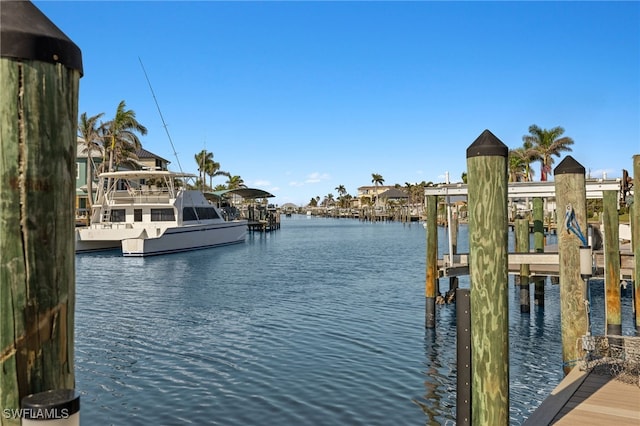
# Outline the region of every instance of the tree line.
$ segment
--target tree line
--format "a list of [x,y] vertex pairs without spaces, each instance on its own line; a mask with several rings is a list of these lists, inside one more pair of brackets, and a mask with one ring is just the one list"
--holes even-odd
[[[540,181],[547,181],[555,161],[553,157],[560,157],[562,152],[571,152],[574,141],[571,137],[564,136],[565,129],[559,126],[549,129],[545,129],[533,124],[528,129],[529,133],[522,137],[523,145],[517,148],[510,149],[508,153],[508,182],[522,182],[533,181],[534,171],[531,165],[536,162],[540,162]],[[335,188],[339,195],[337,201],[331,193],[322,198],[318,196],[311,198],[308,206],[312,207],[337,205],[341,207],[349,207],[353,196],[349,195],[343,184]],[[413,184],[406,182],[403,188],[399,183],[393,186],[399,189],[403,189],[409,196],[408,204],[424,204],[424,187],[433,185],[433,182],[423,182]],[[379,173],[372,173],[372,182],[376,187],[384,183],[384,178]],[[376,202],[375,197],[363,197],[362,201],[367,205],[372,205]],[[466,184],[467,172],[463,172],[460,179]]]

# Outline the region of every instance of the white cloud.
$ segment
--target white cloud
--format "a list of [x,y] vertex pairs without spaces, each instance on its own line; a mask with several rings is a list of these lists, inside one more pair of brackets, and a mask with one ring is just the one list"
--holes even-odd
[[304,183],[316,183],[320,182],[324,180],[328,180],[330,177],[327,173],[323,173],[315,172],[307,176],[307,178]]

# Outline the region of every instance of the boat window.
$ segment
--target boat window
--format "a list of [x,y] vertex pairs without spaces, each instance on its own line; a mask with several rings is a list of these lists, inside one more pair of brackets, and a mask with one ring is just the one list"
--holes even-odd
[[183,221],[190,221],[212,219],[217,219],[220,217],[216,211],[214,207],[196,207],[194,212],[194,207],[184,207],[183,210]]
[[142,220],[142,209],[134,209],[134,222],[141,222]]
[[151,209],[151,221],[175,221],[174,209],[170,208],[167,208],[163,209]]
[[111,214],[110,221],[113,222],[125,222],[126,220],[126,213],[125,209],[113,209],[115,210],[111,210]]

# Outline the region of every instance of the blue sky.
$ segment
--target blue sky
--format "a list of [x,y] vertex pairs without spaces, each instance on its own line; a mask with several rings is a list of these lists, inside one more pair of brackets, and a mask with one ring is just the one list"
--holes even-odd
[[385,184],[444,181],[445,171],[457,182],[466,168],[466,148],[487,128],[512,149],[519,147],[531,123],[546,129],[561,125],[575,141],[571,155],[594,177],[620,177],[623,169],[632,170],[632,156],[640,153],[640,2],[158,2],[34,1],[37,7],[82,49],[84,76],[80,82],[79,113],[112,115],[122,99],[149,131],[142,139],[144,148],[172,161],[171,169],[179,169],[138,58],[145,66],[184,172],[198,173],[194,155],[202,149],[212,151],[223,170],[242,177],[247,185],[267,190],[276,195],[275,203],[307,204],[313,196],[337,195],[336,187],[342,185],[354,196],[359,186],[370,185],[372,172],[383,176]]

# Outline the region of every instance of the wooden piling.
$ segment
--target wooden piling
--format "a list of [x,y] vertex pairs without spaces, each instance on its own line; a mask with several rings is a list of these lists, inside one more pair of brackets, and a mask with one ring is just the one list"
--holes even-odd
[[[450,244],[452,255],[451,259],[453,259],[453,255],[457,254],[458,224],[458,217],[457,206],[455,210],[452,214],[450,226],[451,226],[451,233],[450,231],[451,239],[451,244]],[[457,276],[449,276],[449,290],[447,295],[454,296],[459,284],[459,280]]]
[[[82,72],[81,51],[57,27],[30,2],[3,2],[0,53],[0,123],[0,224],[0,406],[4,409],[19,409],[22,397],[52,389],[74,388],[74,316],[75,298],[74,193],[79,79]],[[0,425],[19,424],[20,419],[0,415]]]
[[634,272],[634,318],[636,330],[636,335],[640,337],[640,195],[639,197],[638,192],[640,177],[640,155],[633,155],[633,169],[634,171],[633,178],[635,193],[634,202],[632,206],[631,222],[632,236],[633,242],[632,242],[635,261]]
[[456,207],[451,216],[451,224],[450,222],[451,230],[451,240],[452,254],[457,254],[458,236],[458,231],[459,223],[457,207]]
[[438,252],[437,223],[437,196],[426,196],[426,234],[427,244],[426,257],[426,273],[425,294],[426,298],[425,313],[425,324],[426,328],[435,328],[436,323],[435,314],[435,301],[437,290],[438,271],[437,260]]
[[[520,271],[519,281],[520,293],[520,309],[521,313],[526,313],[530,312],[530,289],[529,282],[530,268],[528,264],[520,264]],[[526,219],[516,219],[515,224],[515,238],[516,252],[521,253],[529,253],[530,249],[529,232],[529,221]]]
[[604,244],[605,278],[606,306],[606,335],[622,335],[621,314],[620,264],[619,235],[618,198],[617,191],[603,191],[603,210]]
[[534,248],[536,252],[543,252],[545,243],[544,239],[544,220],[543,199],[537,197],[532,200],[533,208],[533,221],[534,243]]
[[[534,243],[534,250],[537,252],[544,252],[545,241],[544,230],[544,203],[542,198],[537,197],[532,199],[533,209],[533,221]],[[540,279],[536,279],[534,283],[534,302],[537,306],[544,307],[544,294],[545,278]]]
[[472,425],[509,425],[509,343],[508,314],[508,233],[507,182],[507,165],[508,147],[486,129],[467,149],[469,225],[471,300],[472,370]]
[[574,213],[580,232],[586,232],[586,205],[585,168],[570,156],[566,156],[554,170],[558,217],[557,226],[559,261],[560,305],[562,340],[563,368],[566,376],[580,357],[584,355],[576,343],[589,329],[587,309],[584,296],[583,281],[580,275],[580,258],[579,249],[584,243],[573,233],[568,231],[565,217],[567,210]]

